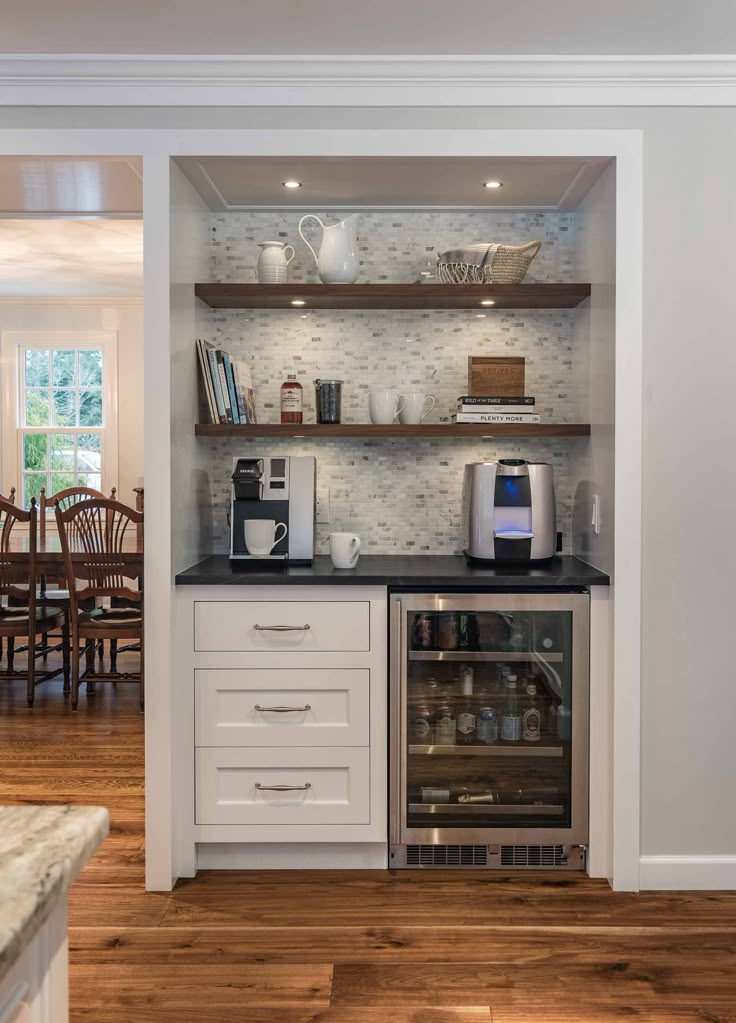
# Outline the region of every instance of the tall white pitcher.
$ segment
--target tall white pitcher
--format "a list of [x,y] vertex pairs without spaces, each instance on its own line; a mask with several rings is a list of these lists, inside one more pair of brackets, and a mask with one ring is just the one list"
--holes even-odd
[[[356,213],[335,224],[325,225],[318,216],[311,214],[304,215],[299,222],[299,234],[314,256],[319,277],[323,283],[334,284],[353,284],[358,277],[359,267],[357,244],[357,225],[361,215]],[[316,220],[322,229],[322,240],[318,255],[303,233],[302,226],[309,219]]]

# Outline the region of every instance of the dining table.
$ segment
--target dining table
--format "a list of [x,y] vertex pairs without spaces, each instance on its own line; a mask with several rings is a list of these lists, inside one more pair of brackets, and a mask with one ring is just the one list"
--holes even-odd
[[[64,559],[59,534],[49,529],[44,537],[37,535],[36,556],[36,574],[56,579],[65,579]],[[133,579],[143,575],[144,553],[143,537],[131,532],[123,538],[120,550],[115,555],[129,570],[129,577]],[[29,537],[27,532],[14,529],[9,538],[7,553],[20,556],[29,554]],[[72,559],[84,560],[88,555],[72,551]]]

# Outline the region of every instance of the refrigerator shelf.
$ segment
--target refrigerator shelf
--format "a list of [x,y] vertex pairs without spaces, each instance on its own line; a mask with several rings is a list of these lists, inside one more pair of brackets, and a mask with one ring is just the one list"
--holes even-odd
[[556,652],[532,651],[528,652],[490,651],[445,651],[439,650],[423,651],[409,651],[408,656],[411,661],[480,662],[487,661],[494,662],[498,661],[513,662],[534,662],[543,661],[551,663],[561,663],[564,659],[564,654]]
[[438,815],[443,816],[458,816],[479,815],[492,816],[513,815],[521,817],[530,816],[545,816],[562,815],[564,811],[564,806],[555,804],[508,804],[486,803],[455,803],[447,804],[425,803],[409,803],[408,810],[410,814]]
[[561,745],[550,746],[521,743],[515,746],[495,745],[471,745],[467,746],[447,745],[408,745],[408,753],[412,755],[449,756],[513,757],[562,757],[566,749]]

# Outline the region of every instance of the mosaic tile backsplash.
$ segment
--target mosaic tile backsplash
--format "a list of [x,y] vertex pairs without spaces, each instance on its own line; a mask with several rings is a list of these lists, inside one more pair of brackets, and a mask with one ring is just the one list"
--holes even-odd
[[[542,421],[575,422],[581,419],[581,397],[572,390],[574,351],[573,313],[568,311],[468,311],[310,311],[214,310],[211,340],[252,366],[258,417],[263,422],[279,422],[279,388],[288,373],[295,373],[304,390],[305,422],[314,422],[314,380],[319,377],[343,379],[343,422],[368,422],[368,389],[375,385],[424,391],[435,396],[436,405],[427,421],[448,421],[459,394],[466,393],[468,355],[521,355],[526,359],[526,393],[535,395]],[[244,453],[313,454],[317,460],[318,487],[330,489],[331,522],[317,525],[317,553],[326,553],[329,532],[347,529],[361,534],[364,553],[459,553],[462,545],[460,506],[463,468],[466,462],[516,456],[551,462],[555,468],[559,528],[569,550],[572,513],[572,461],[583,450],[584,440],[443,441],[334,439],[316,442],[266,439],[212,441],[212,528],[217,552],[227,550],[226,510],[232,457]],[[527,280],[573,281],[575,214],[395,213],[364,213],[359,230],[361,281],[412,281],[441,248],[483,240],[520,244],[537,237],[544,242]],[[290,267],[290,281],[317,281],[313,260],[296,229],[300,213],[215,214],[212,218],[211,280],[254,282],[258,241],[277,238],[294,244],[297,253]]]

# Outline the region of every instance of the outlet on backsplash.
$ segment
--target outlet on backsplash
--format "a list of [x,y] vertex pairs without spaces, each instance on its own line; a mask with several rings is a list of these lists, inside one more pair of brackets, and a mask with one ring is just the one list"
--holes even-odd
[[328,524],[330,521],[330,492],[329,488],[322,488],[317,490],[316,497],[316,522],[319,524]]

